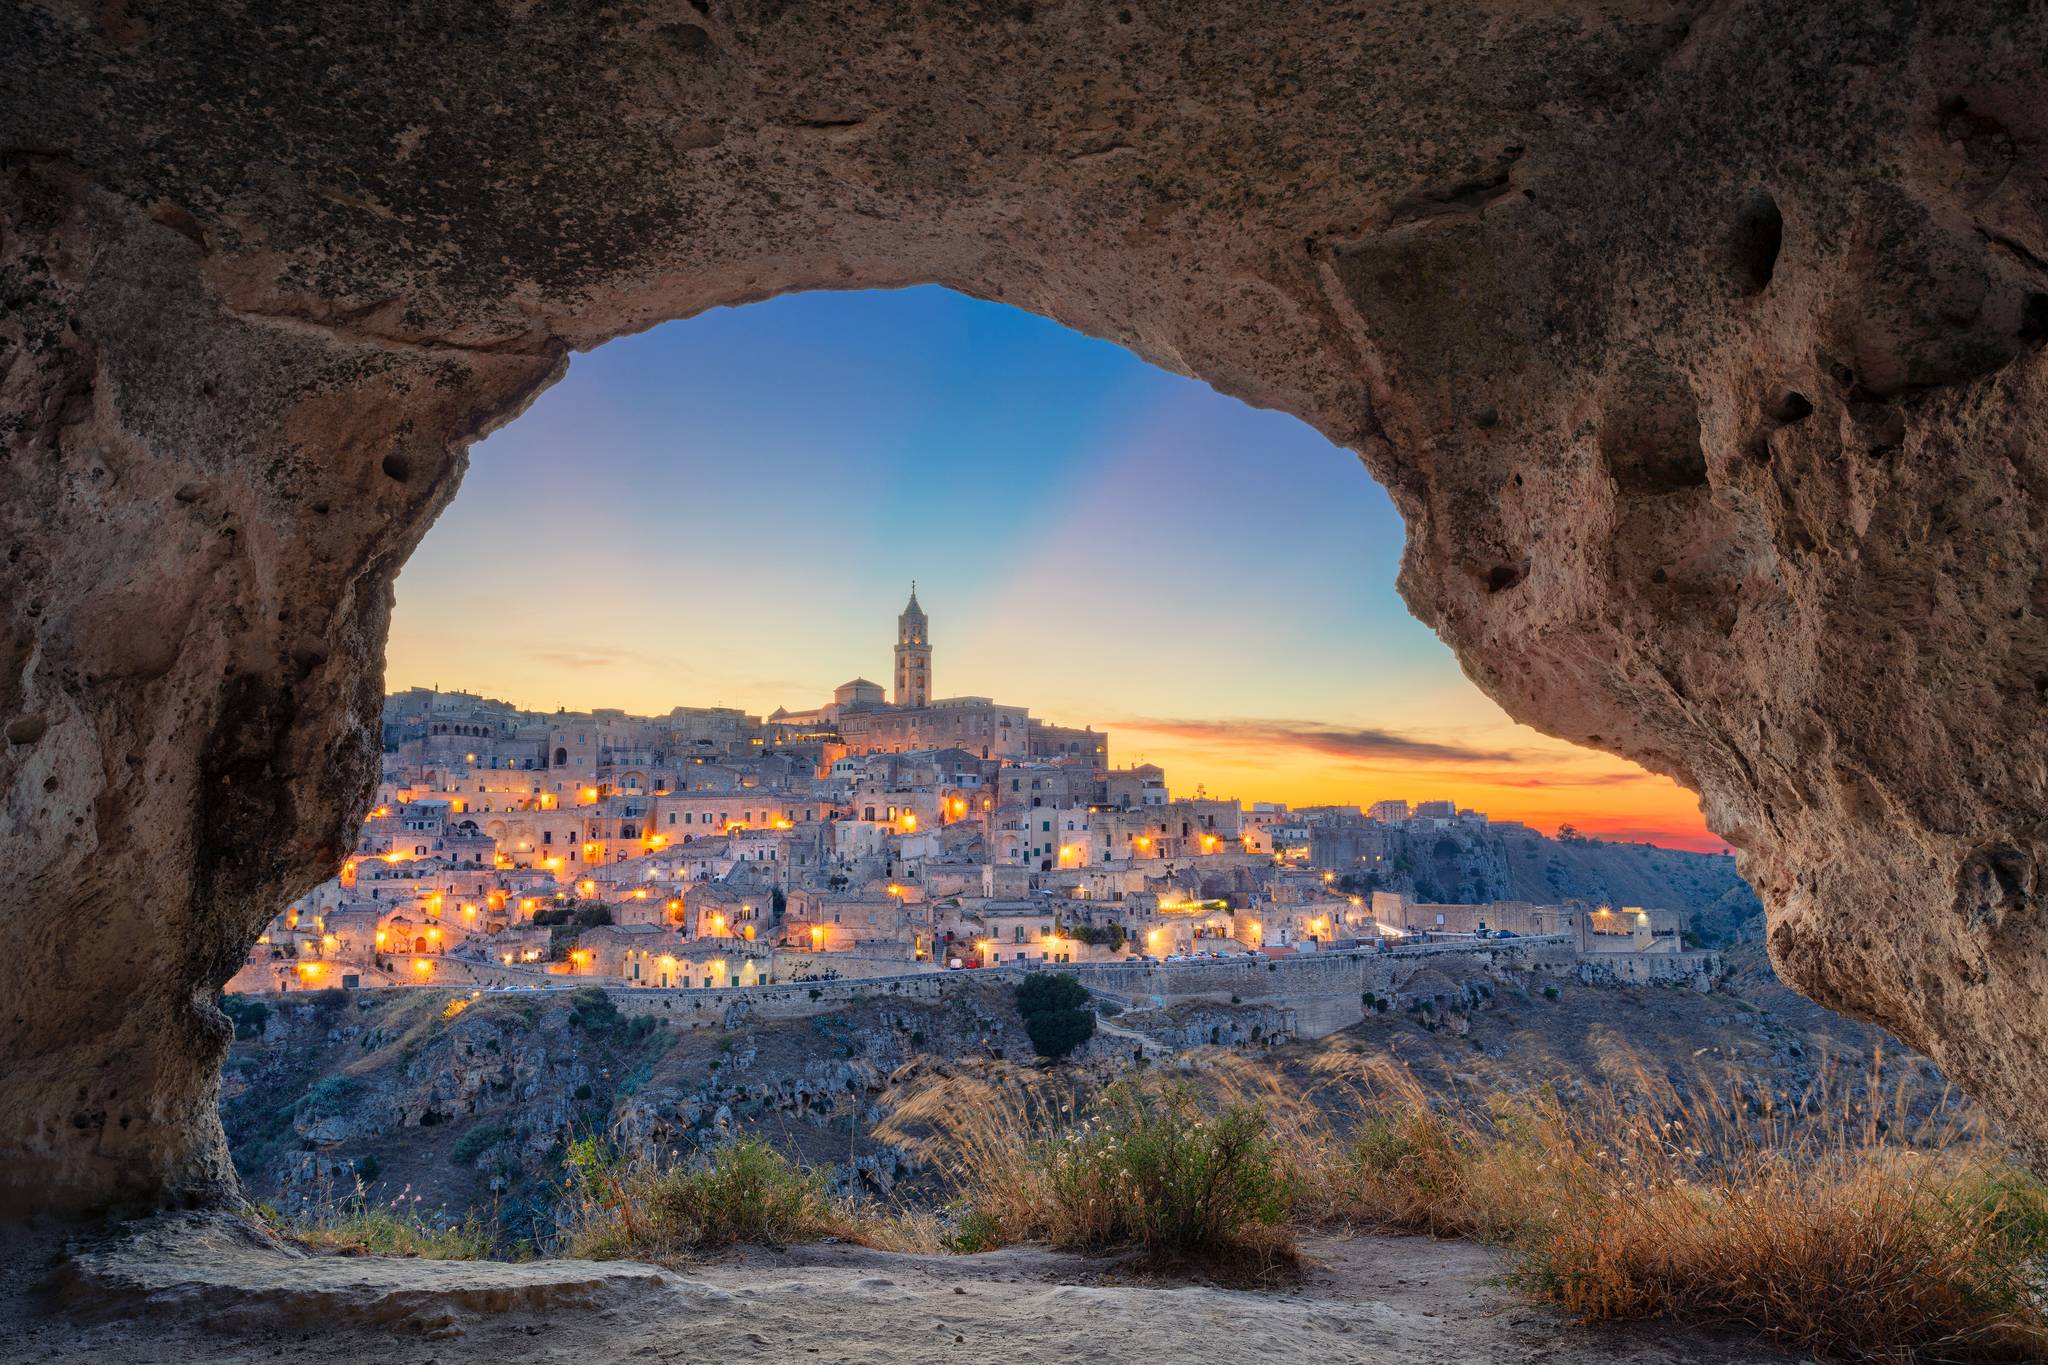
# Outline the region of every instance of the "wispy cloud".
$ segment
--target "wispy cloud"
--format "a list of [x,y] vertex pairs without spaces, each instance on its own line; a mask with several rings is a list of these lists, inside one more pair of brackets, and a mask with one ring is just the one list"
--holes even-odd
[[1353,728],[1295,719],[1258,718],[1205,720],[1135,717],[1116,722],[1113,728],[1198,744],[1239,749],[1282,750],[1353,761],[1384,761],[1423,763],[1516,763],[1529,756],[1517,750],[1480,747],[1379,728]]
[[1638,769],[1576,773],[1547,768],[1542,771],[1530,773],[1491,773],[1474,776],[1494,787],[1536,790],[1551,788],[1598,788],[1664,780],[1646,771]]
[[635,651],[622,650],[536,649],[526,651],[526,657],[540,663],[559,668],[575,670],[590,670],[624,665],[639,669],[657,669],[669,667],[665,662]]

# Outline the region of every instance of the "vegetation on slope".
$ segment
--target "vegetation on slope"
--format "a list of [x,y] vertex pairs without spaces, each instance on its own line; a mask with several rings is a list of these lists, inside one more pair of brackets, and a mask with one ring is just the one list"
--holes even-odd
[[[1385,1229],[1481,1239],[1504,1248],[1521,1289],[1589,1320],[1668,1316],[1768,1335],[1808,1354],[1840,1359],[1989,1360],[2048,1358],[2038,1278],[2048,1246],[2048,1199],[1917,1060],[1897,1080],[1856,1073],[1854,1029],[1819,1029],[1780,988],[1728,997],[1649,989],[1520,997],[1447,979],[1432,1011],[1375,1013],[1350,1034],[1251,1054],[1202,1049],[1155,1070],[1100,1059],[1045,1068],[1002,1061],[1025,1051],[1007,988],[943,1007],[904,1002],[779,1026],[651,1032],[595,992],[544,1001],[483,999],[456,1016],[435,996],[366,1011],[314,999],[292,1003],[279,1021],[319,1044],[325,1070],[278,1038],[239,1046],[272,1058],[226,1108],[274,1150],[331,1112],[355,1125],[347,1150],[370,1193],[296,1204],[289,1230],[327,1247],[419,1255],[480,1255],[495,1218],[500,1252],[526,1238],[546,1251],[675,1259],[736,1242],[790,1243],[830,1233],[886,1250],[969,1252],[1021,1241],[1107,1254],[1243,1282],[1287,1273],[1295,1238],[1312,1229]],[[398,1134],[369,1127],[377,1113],[421,1113],[447,1076],[460,1076],[486,1103]],[[459,1196],[555,1133],[605,1133],[605,1142],[553,1140],[540,1167],[481,1204]],[[617,1102],[637,1092],[670,1130],[653,1144]],[[835,1173],[853,1152],[894,1184]],[[496,1088],[515,1074],[553,1077],[537,1094]],[[285,1158],[334,1170],[341,1147]]]
[[1508,1249],[1518,1286],[1589,1321],[1660,1317],[1743,1330],[1827,1359],[2028,1360],[2048,1354],[2048,1321],[2040,1299],[2048,1239],[2048,1189],[2012,1165],[1998,1145],[1951,1119],[1915,1121],[1903,1088],[1832,1078],[1795,1104],[1751,1106],[1737,1090],[1701,1083],[1682,1090],[1639,1066],[1617,1068],[1613,1083],[1570,1098],[1551,1088],[1517,1099],[1447,1103],[1380,1058],[1328,1073],[1310,1093],[1282,1088],[1266,1068],[1218,1055],[1179,1081],[1126,1082],[1093,1099],[1018,1077],[935,1077],[890,1117],[893,1133],[951,1171],[981,1245],[1025,1240],[1090,1249],[1139,1248],[1161,1261],[1263,1274],[1288,1254],[1289,1227],[1344,1226],[1480,1238]]

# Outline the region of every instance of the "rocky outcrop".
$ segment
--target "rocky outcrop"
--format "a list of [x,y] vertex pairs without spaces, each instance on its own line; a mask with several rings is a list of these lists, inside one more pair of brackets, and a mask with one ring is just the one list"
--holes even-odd
[[116,1237],[74,1247],[50,1285],[56,1300],[79,1321],[195,1325],[243,1336],[378,1334],[402,1333],[441,1341],[461,1337],[473,1322],[636,1310],[645,1316],[701,1309],[730,1300],[729,1294],[638,1263],[555,1260],[517,1264],[493,1261],[426,1261],[374,1256],[314,1256],[237,1217],[216,1213],[183,1213],[137,1223]]
[[233,1189],[212,1106],[226,1029],[209,1000],[267,914],[334,867],[370,782],[391,579],[460,478],[465,448],[559,375],[567,351],[667,319],[792,289],[935,281],[1038,311],[1313,424],[1363,455],[1410,523],[1403,593],[1512,715],[1688,782],[1767,903],[1774,960],[1806,992],[1889,1025],[2026,1133],[2048,1138],[2048,778],[2048,580],[2043,560],[2048,221],[2039,90],[2048,16],[1991,4],[1391,3],[1335,9],[1029,3],[927,7],[631,0],[603,11],[465,0],[424,19],[393,4],[129,7],[50,0],[0,14],[0,727],[9,899],[0,918],[0,1179],[11,1207],[222,1199]]

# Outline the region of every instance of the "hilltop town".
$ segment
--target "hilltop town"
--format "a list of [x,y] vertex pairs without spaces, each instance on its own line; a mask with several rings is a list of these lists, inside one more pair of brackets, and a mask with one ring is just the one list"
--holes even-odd
[[[1553,844],[1529,828],[1440,800],[1306,809],[1174,793],[1158,765],[1114,766],[1107,732],[1058,725],[984,696],[934,697],[930,624],[913,591],[898,621],[893,693],[857,677],[816,708],[755,717],[727,708],[680,708],[658,718],[613,711],[533,713],[471,694],[410,689],[386,701],[381,786],[341,874],[281,910],[228,988],[233,992],[416,986],[498,988],[576,983],[662,990],[732,989],[1003,966],[1202,962],[1391,950],[1420,944],[1538,938],[1640,980],[1696,974],[1678,905],[1602,904],[1571,895],[1514,899],[1514,864]],[[1554,856],[1545,887],[1561,886]]]

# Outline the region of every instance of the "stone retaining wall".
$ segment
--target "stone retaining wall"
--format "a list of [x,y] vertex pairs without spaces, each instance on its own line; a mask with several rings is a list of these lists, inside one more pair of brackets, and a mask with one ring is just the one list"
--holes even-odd
[[[957,971],[923,970],[829,981],[782,983],[768,986],[689,989],[600,986],[624,1015],[656,1017],[684,1027],[728,1027],[749,1018],[786,1019],[830,1013],[854,1003],[873,1000],[941,1001],[962,991],[997,982],[1013,984],[1030,972],[1073,972],[1090,991],[1138,1007],[1161,1007],[1187,1001],[1269,1003],[1293,1012],[1296,1037],[1325,1037],[1362,1019],[1366,991],[1399,1003],[1434,991],[1409,992],[1409,984],[1430,968],[1456,961],[1487,972],[1575,977],[1590,985],[1626,985],[1678,982],[1707,988],[1722,970],[1717,953],[1617,954],[1582,959],[1561,936],[1480,943],[1425,945],[1388,952],[1337,952],[1282,958],[1241,958],[1189,963],[1106,963],[1059,966],[1032,964]],[[553,977],[534,994],[563,994],[593,983]]]

